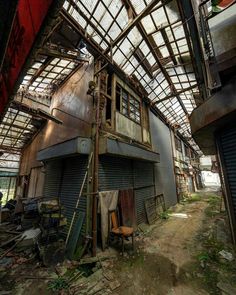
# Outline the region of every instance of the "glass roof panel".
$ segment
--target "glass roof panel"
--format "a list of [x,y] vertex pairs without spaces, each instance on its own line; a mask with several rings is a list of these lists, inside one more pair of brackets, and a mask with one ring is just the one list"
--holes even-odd
[[[78,28],[85,31],[87,38],[95,42],[100,50],[111,59],[111,48],[114,63],[119,66],[128,75],[135,75],[146,90],[150,99],[172,124],[181,123],[180,133],[190,135],[190,129],[187,118],[196,106],[192,93],[199,93],[198,86],[185,92],[183,90],[197,84],[190,55],[187,41],[180,16],[177,0],[167,1],[168,5],[163,1],[159,1],[149,13],[142,18],[140,16],[145,8],[153,1],[150,0],[71,0],[64,2],[64,7],[77,24]],[[51,57],[44,54],[37,56],[35,61],[26,74],[20,88],[35,93],[46,95],[51,95],[56,87],[81,64],[76,58],[78,53],[72,50],[73,60],[59,57]],[[27,132],[36,132],[31,116],[11,108],[5,115],[4,120],[0,127],[0,141],[6,145],[22,148],[27,138]],[[116,44],[116,38],[120,36],[123,30],[128,31]],[[135,23],[131,29],[127,29],[135,20],[138,15],[141,21]],[[132,13],[128,9],[129,3]]]

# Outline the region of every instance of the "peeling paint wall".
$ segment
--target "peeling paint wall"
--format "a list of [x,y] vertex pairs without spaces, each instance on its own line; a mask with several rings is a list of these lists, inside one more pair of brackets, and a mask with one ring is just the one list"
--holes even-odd
[[89,64],[84,64],[53,96],[50,110],[51,114],[55,116],[63,122],[62,126],[51,121],[49,121],[45,127],[35,138],[31,144],[27,147],[25,149],[21,160],[20,175],[24,175],[29,174],[32,167],[39,167],[41,164],[35,159],[38,151],[48,147],[79,136],[86,137],[91,137],[91,125],[93,113],[93,97],[87,94],[88,86],[88,82],[93,79],[93,74],[94,68],[93,61]]
[[160,163],[155,164],[155,178],[156,190],[157,194],[164,193],[165,202],[167,207],[171,206],[177,203],[176,188],[174,171],[173,160],[170,131],[168,127],[159,119],[152,113],[150,111],[150,126],[152,139],[153,149],[158,151],[160,154]]

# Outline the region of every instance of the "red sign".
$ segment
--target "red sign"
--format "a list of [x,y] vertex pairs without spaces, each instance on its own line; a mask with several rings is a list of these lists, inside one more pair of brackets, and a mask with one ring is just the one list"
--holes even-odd
[[0,115],[3,112],[11,95],[13,94],[14,87],[20,75],[28,55],[33,45],[37,35],[46,16],[51,4],[52,4],[53,0],[19,0],[19,1],[8,44],[5,57],[3,64],[2,71],[0,74]]

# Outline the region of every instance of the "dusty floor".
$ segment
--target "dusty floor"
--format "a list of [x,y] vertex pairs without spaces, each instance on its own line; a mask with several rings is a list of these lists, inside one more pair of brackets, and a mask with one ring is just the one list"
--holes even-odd
[[[128,262],[124,260],[118,264],[117,268],[122,283],[118,294],[130,295],[134,293],[134,289],[136,294],[148,294],[153,295],[160,294],[179,294],[183,295],[200,294],[208,294],[199,288],[195,288],[194,284],[189,284],[181,277],[185,271],[185,266],[193,262],[193,254],[199,246],[194,239],[195,235],[201,230],[205,216],[204,211],[208,204],[203,201],[184,205],[179,205],[174,208],[175,213],[180,212],[184,215],[170,216],[168,220],[158,223],[145,237],[140,239],[137,246],[140,252],[134,258],[130,257]],[[116,268],[116,263],[114,267]]]
[[[220,213],[221,198],[214,193],[208,192],[203,192],[193,195],[168,211],[164,216],[168,219],[161,219],[151,226],[142,226],[142,230],[135,240],[135,251],[132,250],[130,242],[126,242],[126,252],[123,258],[119,253],[120,245],[116,245],[116,249],[111,248],[107,251],[99,253],[99,261],[93,265],[93,274],[87,278],[81,277],[78,267],[67,263],[57,268],[57,272],[53,269],[49,269],[34,265],[23,264],[11,270],[7,277],[0,281],[0,294],[36,295],[40,294],[86,294],[91,295],[95,294],[134,295],[184,295],[225,294],[236,295],[236,269],[234,255],[234,249],[231,244],[225,211]],[[233,257],[226,258],[219,254],[223,249]],[[54,286],[53,290],[48,286]],[[2,290],[9,293],[1,293]]]
[[[168,219],[159,221],[153,226],[149,227],[149,232],[136,239],[136,254],[132,254],[113,262],[111,268],[121,286],[112,294],[129,295],[133,294],[164,295],[182,295],[227,294],[236,294],[236,290],[232,284],[235,280],[236,269],[234,260],[230,262],[220,258],[219,252],[224,249],[234,253],[234,249],[230,243],[230,237],[227,224],[227,220],[225,212],[220,212],[221,198],[210,192],[204,192],[195,195],[190,199],[172,208],[171,212]],[[224,291],[218,288],[219,284],[227,284]]]

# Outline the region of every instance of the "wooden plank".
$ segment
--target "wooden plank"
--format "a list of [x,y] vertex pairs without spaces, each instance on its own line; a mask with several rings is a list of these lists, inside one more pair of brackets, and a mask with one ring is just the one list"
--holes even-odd
[[133,189],[128,189],[126,190],[120,190],[119,193],[119,203],[121,211],[121,217],[122,225],[129,226],[136,228],[137,225],[135,213],[135,201]]
[[164,196],[163,194],[159,194],[161,195],[154,196],[147,199],[146,198],[145,205],[145,206],[147,218],[149,224],[153,224],[159,217],[162,212],[165,211],[165,207]]
[[0,248],[2,248],[13,242],[17,239],[21,237],[22,235],[22,233],[19,234],[13,237],[7,241],[0,245]]
[[149,224],[153,224],[158,218],[158,215],[156,211],[156,204],[155,197],[151,198],[153,199],[149,199],[145,201],[145,206],[147,217],[147,219]]
[[75,252],[80,235],[82,227],[85,217],[85,212],[83,212],[79,211],[76,215],[76,222],[75,222],[71,232],[70,238],[69,238],[66,250],[67,252],[67,256],[71,259],[72,259]]

